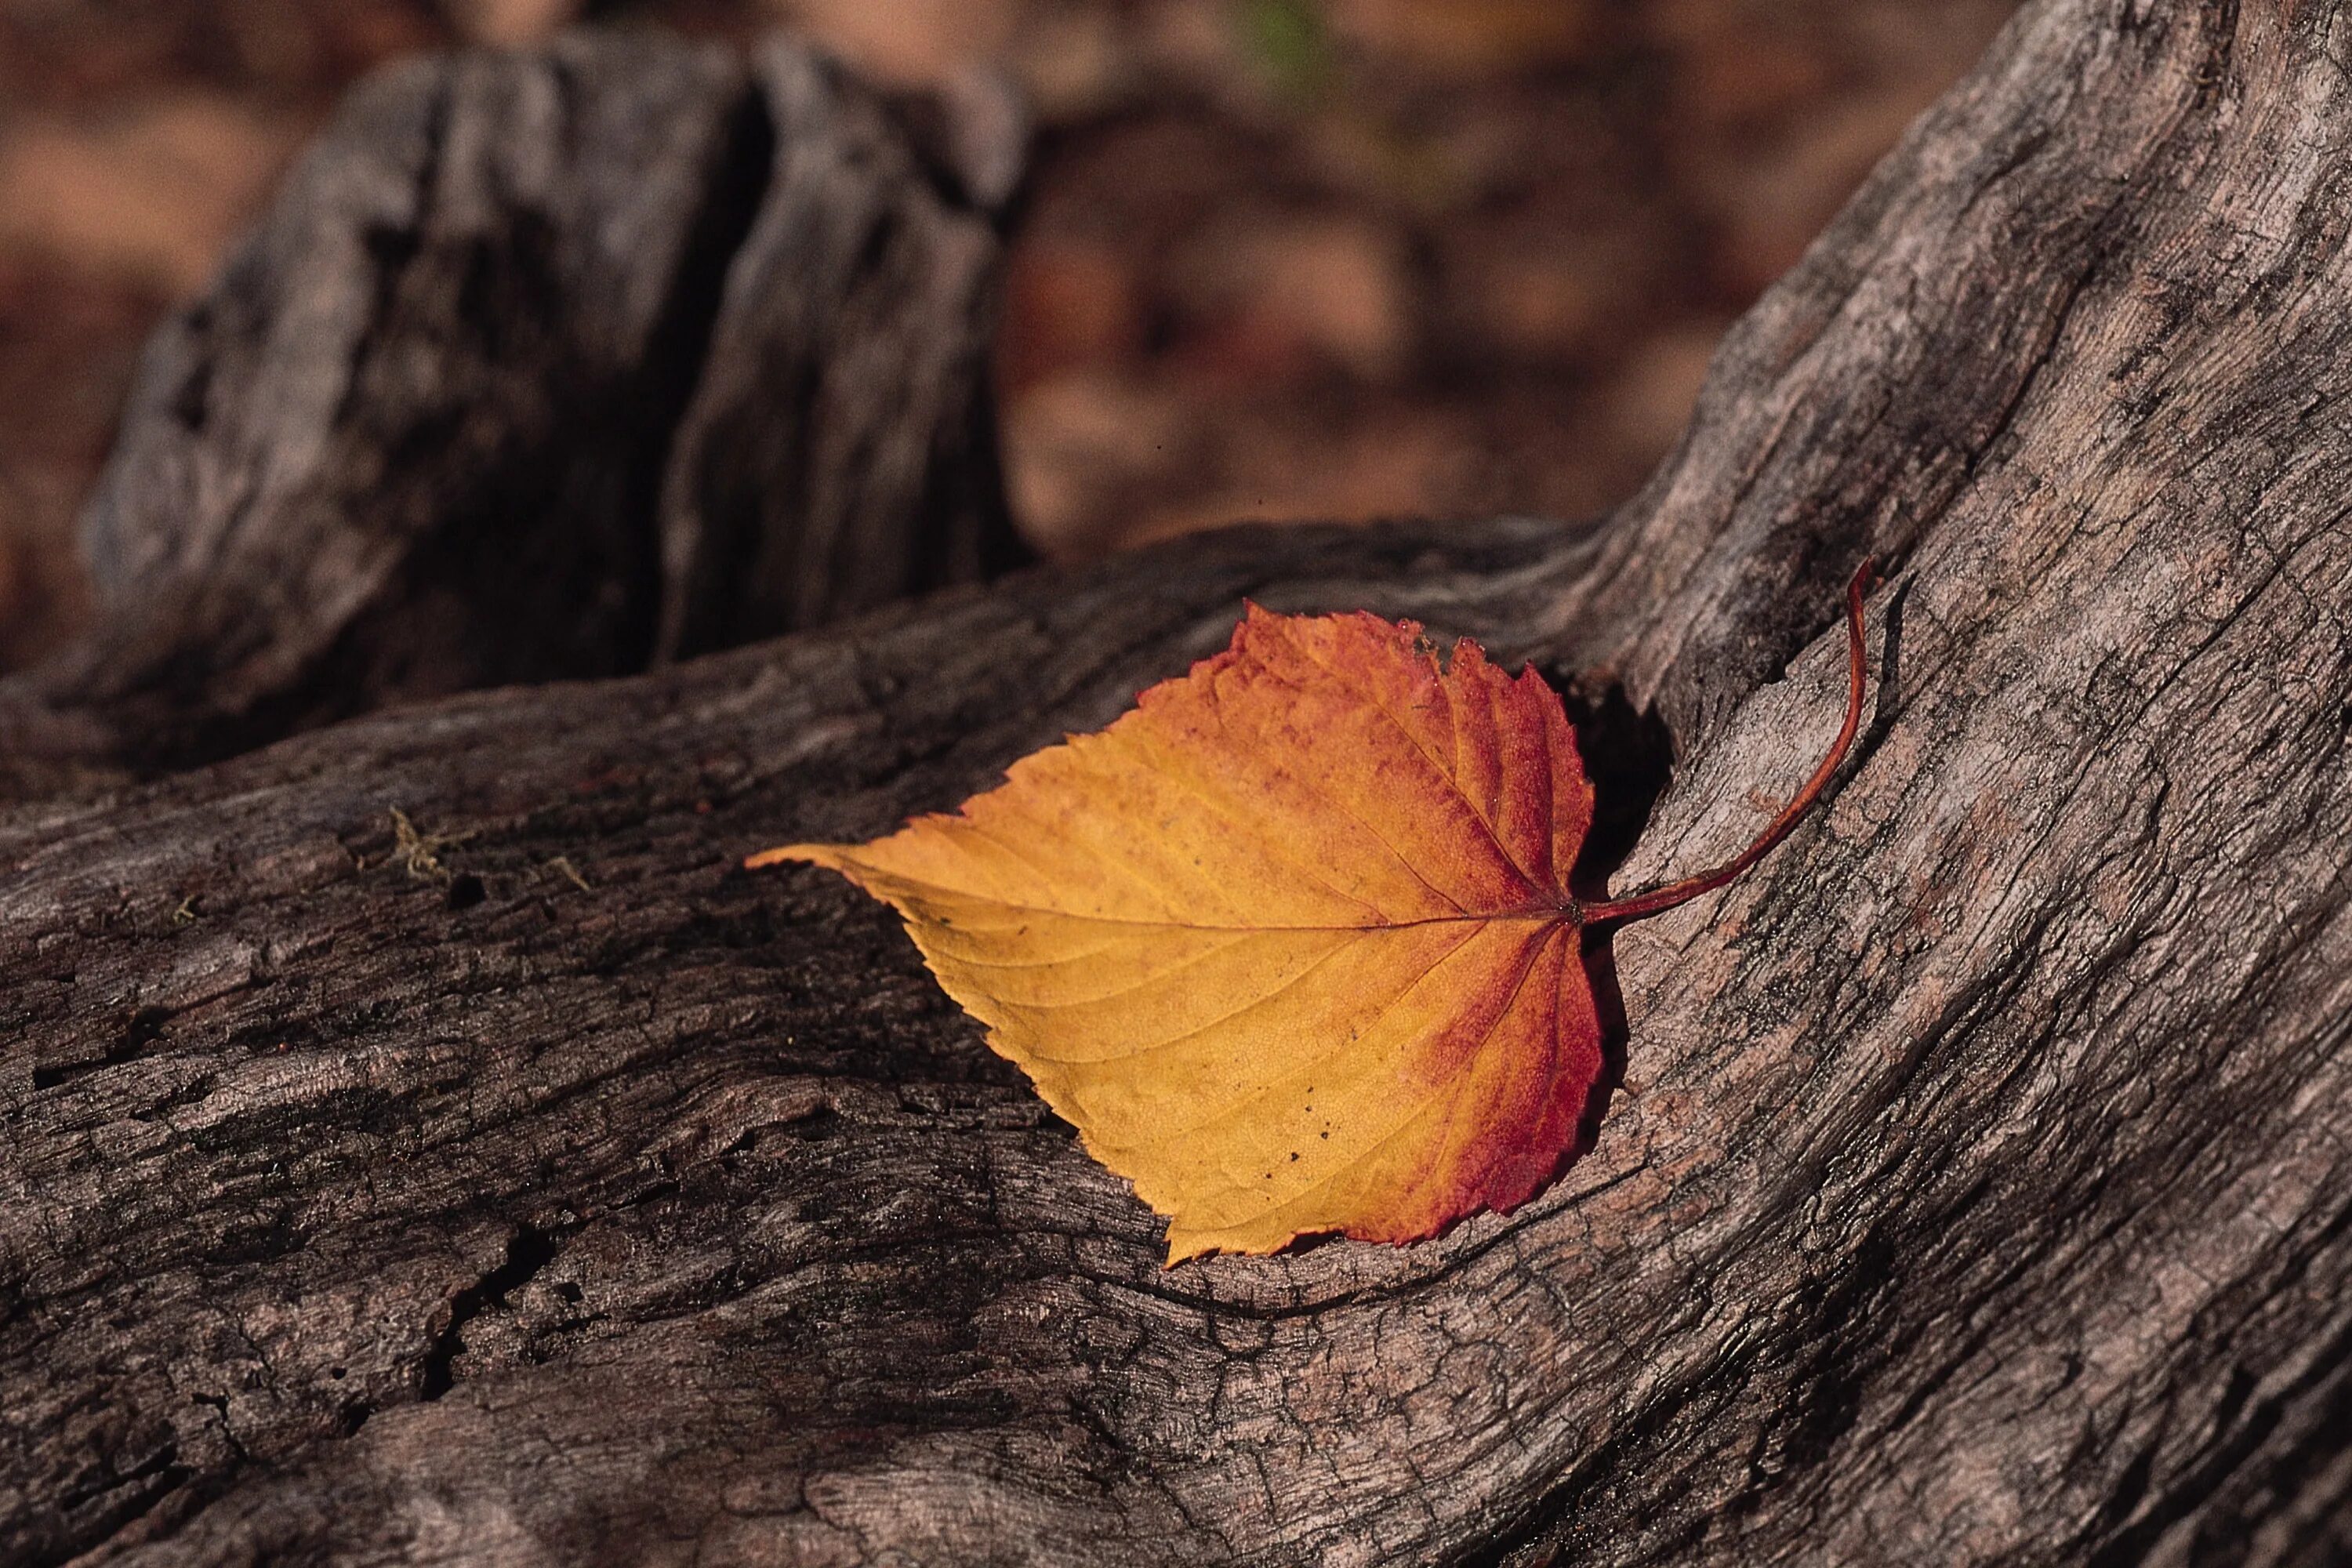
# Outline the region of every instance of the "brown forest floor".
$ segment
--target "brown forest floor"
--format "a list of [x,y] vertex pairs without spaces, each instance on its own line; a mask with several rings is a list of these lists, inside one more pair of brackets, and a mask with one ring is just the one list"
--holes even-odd
[[77,630],[87,609],[71,547],[72,519],[102,458],[140,342],[158,315],[201,287],[284,165],[355,76],[394,55],[465,41],[523,42],[583,15],[745,39],[779,24],[811,30],[881,76],[924,80],[992,61],[1025,86],[1042,125],[1035,187],[1015,256],[999,362],[1013,505],[1045,551],[1066,559],[1232,519],[1597,510],[1630,492],[1676,437],[1718,331],[1798,255],[1912,117],[1970,65],[2012,7],[2011,0],[0,0],[0,669],[23,664]]

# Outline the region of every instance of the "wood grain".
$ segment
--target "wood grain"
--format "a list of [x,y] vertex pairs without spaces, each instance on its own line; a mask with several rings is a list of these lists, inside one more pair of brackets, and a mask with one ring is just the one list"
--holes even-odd
[[[614,682],[510,689],[363,716],[215,766],[1,818],[0,1557],[37,1563],[2315,1563],[2352,1552],[2352,1213],[2347,630],[2352,88],[2336,6],[2036,0],[1725,345],[1685,444],[1638,500],[1610,518],[1228,534],[994,586]],[[1741,885],[1617,939],[1623,1076],[1585,1158],[1529,1205],[1406,1250],[1346,1244],[1160,1269],[1157,1227],[940,996],[889,915],[821,873],[738,870],[753,847],[867,836],[987,784],[1005,764],[1222,643],[1244,595],[1280,609],[1406,613],[1658,713],[1680,761],[1619,887],[1718,858],[1801,780],[1841,707],[1837,585],[1866,549],[1892,563],[1901,630],[1872,724],[1826,809]]]

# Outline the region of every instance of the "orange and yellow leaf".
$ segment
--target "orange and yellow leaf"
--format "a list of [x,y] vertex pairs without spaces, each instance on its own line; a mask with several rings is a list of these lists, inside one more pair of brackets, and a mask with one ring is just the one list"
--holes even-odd
[[1857,735],[1866,690],[1863,599],[1874,568],[1865,558],[1847,587],[1848,696],[1843,727],[1811,777],[1743,851],[1711,869],[1628,896],[1580,904],[1566,881],[1591,822],[1591,795],[1559,700],[1531,670],[1508,679],[1466,640],[1443,669],[1413,626],[1368,616],[1292,617],[1252,608],[1227,651],[1150,690],[1114,725],[1015,763],[1003,786],[866,846],[793,846],[751,858],[752,867],[799,859],[835,868],[899,910],[931,970],[1107,1164],[1169,1219],[1170,1263],[1209,1251],[1265,1253],[1317,1232],[1398,1243],[1425,1237],[1479,1207],[1507,1210],[1530,1195],[1572,1151],[1601,1062],[1601,1032],[1579,944],[1585,926],[1654,916],[1729,883],[1790,835],[1822,796]]
[[1591,820],[1591,796],[1559,699],[1531,671],[1508,679],[1465,640],[1444,669],[1413,626],[1363,615],[1294,618],[1253,608],[1226,651],[1150,691],[1110,728],[1022,759],[1001,787],[866,846],[789,846],[751,861],[804,860],[833,868],[898,909],[932,972],[1106,1164],[1169,1219],[1170,1262],[1213,1250],[1265,1254],[1315,1232],[1398,1243],[1425,1237],[1477,1208],[1508,1209],[1536,1192],[1573,1148],[1601,1061],[1601,1030],[1579,949],[1582,916],[1565,882]]

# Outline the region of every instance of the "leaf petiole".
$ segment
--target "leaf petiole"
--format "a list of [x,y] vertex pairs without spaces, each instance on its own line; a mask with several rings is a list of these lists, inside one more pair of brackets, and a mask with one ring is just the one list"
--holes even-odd
[[1585,904],[1581,912],[1585,925],[1628,921],[1663,913],[1732,882],[1790,834],[1818,800],[1844,759],[1858,731],[1865,690],[1864,594],[1874,572],[1874,560],[1865,556],[1847,589],[1850,669],[1849,699],[1843,727],[1827,755],[1801,790],[1750,845],[1733,858],[1707,871],[1626,897]]

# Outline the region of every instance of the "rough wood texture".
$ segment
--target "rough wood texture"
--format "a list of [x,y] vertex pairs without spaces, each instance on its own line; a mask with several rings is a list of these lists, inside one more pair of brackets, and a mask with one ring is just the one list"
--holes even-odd
[[382,704],[496,684],[642,671],[657,650],[728,646],[998,571],[1022,558],[997,489],[984,372],[1003,210],[1021,166],[1024,128],[984,90],[893,106],[796,47],[776,45],[749,71],[729,53],[648,35],[578,35],[538,54],[481,54],[393,68],[360,89],[215,289],[157,335],[84,537],[106,621],[84,648],[0,690],[0,730],[21,773],[29,758],[153,771],[210,759]]
[[[2352,91],[2337,7],[2037,0],[1726,346],[1687,443],[1638,501],[1591,529],[1539,521],[1230,536],[993,589],[613,684],[502,691],[366,718],[99,804],[24,808],[0,825],[0,970],[11,977],[0,1069],[0,1557],[129,1563],[2329,1563],[2352,1551],[2352,921],[2347,391],[2352,393]],[[1720,854],[1805,770],[1837,710],[1836,584],[1866,547],[1895,566],[1903,631],[1877,720],[1827,810],[1741,886],[1617,940],[1625,1069],[1589,1156],[1528,1207],[1405,1251],[1345,1245],[1160,1269],[1155,1224],[982,1047],[883,911],[820,872],[741,873],[744,851],[793,837],[866,835],[956,798],[1223,640],[1243,595],[1289,610],[1371,605],[1628,691],[1671,724],[1684,763],[1620,886]]]
[[677,430],[659,515],[666,574],[658,646],[665,658],[701,653],[832,620],[938,587],[993,575],[1025,558],[1004,508],[987,377],[1000,239],[986,216],[1003,212],[1022,174],[1024,120],[1008,94],[979,81],[934,100],[885,104],[794,47],[777,44],[757,64],[775,148],[767,196],[730,268],[700,385]]

